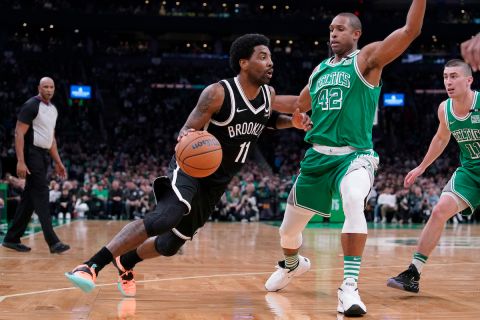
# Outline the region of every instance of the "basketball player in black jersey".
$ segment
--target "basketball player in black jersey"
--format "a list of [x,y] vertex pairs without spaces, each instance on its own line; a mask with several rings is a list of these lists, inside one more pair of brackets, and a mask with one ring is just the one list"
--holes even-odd
[[269,40],[265,36],[257,34],[248,34],[238,38],[232,43],[230,51],[230,65],[238,76],[212,84],[203,90],[197,103],[180,132],[178,140],[195,130],[206,130],[214,135],[222,145],[223,155],[222,162],[218,170],[210,176],[203,178],[194,178],[186,175],[178,166],[174,155],[169,165],[168,176],[157,178],[154,182],[154,192],[157,203],[155,210],[145,216],[143,220],[134,221],[128,224],[104,247],[88,260],[65,275],[75,285],[86,292],[93,290],[98,272],[112,261],[119,271],[118,287],[124,296],[135,296],[136,288],[132,270],[137,263],[149,258],[175,255],[187,240],[191,240],[196,231],[205,224],[233,176],[238,173],[245,162],[249,153],[254,149],[258,138],[265,127],[276,128],[296,127],[307,131],[311,125],[309,117],[296,110],[289,110],[292,116],[280,114],[271,109],[275,95],[273,88],[268,86],[273,72],[273,65],[269,48]]

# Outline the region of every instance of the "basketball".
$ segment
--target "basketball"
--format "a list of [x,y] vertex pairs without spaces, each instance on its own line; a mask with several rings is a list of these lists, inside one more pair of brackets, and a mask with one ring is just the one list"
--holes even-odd
[[221,145],[217,139],[211,134],[205,131],[194,131],[181,139],[176,148],[176,156],[177,162],[182,170],[189,175],[193,177],[200,178],[208,176],[215,172],[218,168],[222,160],[222,150]]

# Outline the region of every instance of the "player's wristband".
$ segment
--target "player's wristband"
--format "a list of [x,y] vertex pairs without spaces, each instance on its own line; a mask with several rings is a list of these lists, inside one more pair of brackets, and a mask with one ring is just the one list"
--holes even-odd
[[277,121],[280,115],[280,113],[276,111],[272,110],[272,112],[268,121],[267,122],[266,127],[272,129],[277,129]]

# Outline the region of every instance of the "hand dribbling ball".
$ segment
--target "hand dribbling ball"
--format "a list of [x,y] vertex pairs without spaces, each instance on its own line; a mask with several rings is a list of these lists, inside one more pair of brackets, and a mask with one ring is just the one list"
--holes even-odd
[[193,131],[181,139],[176,148],[176,160],[182,170],[187,174],[193,177],[198,178],[206,177],[214,173],[218,168],[222,160],[222,150],[221,145],[217,139],[211,134],[206,131]]

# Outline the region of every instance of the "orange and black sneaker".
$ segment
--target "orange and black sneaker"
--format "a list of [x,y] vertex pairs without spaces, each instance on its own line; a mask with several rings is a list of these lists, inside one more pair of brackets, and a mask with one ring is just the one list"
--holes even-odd
[[136,294],[136,286],[133,269],[131,270],[125,270],[120,261],[120,257],[116,257],[113,263],[119,272],[119,276],[117,284],[117,287],[124,297],[134,297]]
[[91,292],[95,287],[96,275],[95,270],[96,266],[95,264],[90,267],[85,264],[83,264],[76,267],[70,272],[66,272],[65,275],[69,281],[86,293]]

